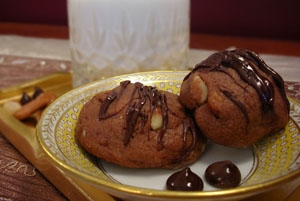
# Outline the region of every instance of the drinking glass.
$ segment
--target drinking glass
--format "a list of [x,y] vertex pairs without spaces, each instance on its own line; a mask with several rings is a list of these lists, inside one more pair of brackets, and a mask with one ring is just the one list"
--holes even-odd
[[147,1],[139,0],[68,0],[68,13],[70,36],[70,44],[74,87],[97,80],[118,75],[144,71],[163,70],[180,70],[187,69],[187,56],[189,48],[190,26],[190,0],[151,0]]

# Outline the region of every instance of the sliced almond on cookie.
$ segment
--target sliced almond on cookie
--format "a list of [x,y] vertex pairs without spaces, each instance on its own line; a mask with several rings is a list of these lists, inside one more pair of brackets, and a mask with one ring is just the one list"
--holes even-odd
[[203,104],[207,99],[208,93],[208,89],[205,83],[201,78],[199,75],[195,75],[191,83],[191,93],[193,97],[192,97],[196,102],[199,105]]
[[151,129],[155,131],[160,129],[161,127],[162,129],[163,123],[163,117],[161,111],[159,109],[155,109],[153,112],[151,119]]

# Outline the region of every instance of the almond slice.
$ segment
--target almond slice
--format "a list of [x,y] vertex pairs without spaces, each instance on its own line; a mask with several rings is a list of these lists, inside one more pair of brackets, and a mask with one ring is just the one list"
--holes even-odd
[[191,87],[193,98],[196,101],[198,105],[202,105],[207,99],[208,93],[208,89],[205,83],[198,74],[197,76],[194,77],[192,83],[191,82]]
[[161,127],[162,129],[163,123],[163,117],[161,111],[159,109],[155,109],[153,112],[151,119],[151,125],[150,123],[152,130],[154,130],[155,131],[160,129]]

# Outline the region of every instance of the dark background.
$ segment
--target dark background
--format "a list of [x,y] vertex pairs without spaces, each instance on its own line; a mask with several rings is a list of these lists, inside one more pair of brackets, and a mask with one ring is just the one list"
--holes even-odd
[[[286,40],[295,40],[300,41],[300,1],[272,0],[274,1],[260,0],[245,1],[239,0],[191,0],[191,31],[195,32],[220,35],[240,36]],[[67,25],[67,0],[2,0],[0,4],[0,22],[36,23],[41,24]]]

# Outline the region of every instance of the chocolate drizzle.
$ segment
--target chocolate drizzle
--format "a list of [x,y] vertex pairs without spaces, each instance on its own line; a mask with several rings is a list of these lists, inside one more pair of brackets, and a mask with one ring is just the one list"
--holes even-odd
[[[99,121],[107,119],[115,115],[121,111],[125,107],[126,111],[126,115],[124,127],[124,146],[129,144],[135,130],[137,124],[140,123],[142,129],[141,133],[146,131],[149,136],[149,129],[146,122],[150,122],[154,111],[157,109],[161,111],[163,122],[162,127],[158,130],[157,145],[157,149],[160,150],[163,148],[163,140],[168,124],[168,118],[169,113],[175,115],[168,107],[166,95],[157,90],[157,88],[149,86],[145,86],[138,82],[134,84],[134,89],[132,90],[125,91],[131,82],[127,80],[120,83],[120,88],[113,89],[111,92],[102,102],[100,106],[99,113]],[[186,147],[187,136],[190,131],[192,138],[192,142],[188,152],[196,145],[197,135],[197,131],[195,126],[190,118],[182,119],[183,123],[183,143]],[[130,98],[126,105],[120,109],[112,113],[108,113],[109,107],[111,107],[112,103],[117,102],[123,95],[123,94],[130,92]],[[144,109],[145,105],[149,106],[149,109],[145,108]],[[186,157],[187,152],[183,153]],[[145,103],[149,100],[149,104]]]
[[285,92],[284,86],[284,82],[281,76],[275,71],[271,68],[263,61],[261,57],[255,53],[247,50],[247,51],[244,52],[248,53],[243,56],[247,58],[250,60],[252,59],[252,60],[259,68],[261,70],[269,76],[272,77],[273,80],[277,87],[278,87],[279,91],[287,106],[288,112],[290,111],[290,105]]
[[116,94],[118,93],[116,91],[112,91],[110,95],[103,101],[101,106],[100,108],[99,115],[99,119],[106,119],[116,114],[115,113],[109,115],[108,116],[106,112],[111,103],[117,99],[119,95],[119,98],[123,93],[128,84],[130,84],[130,81],[125,81],[120,83],[121,89],[120,94]]
[[168,107],[166,97],[165,95],[160,94],[161,100],[161,104],[163,119],[163,124],[162,128],[159,133],[158,142],[158,149],[162,149],[163,147],[162,148],[163,142],[162,142],[164,135],[164,134],[167,128],[168,118]]
[[[256,91],[259,96],[261,103],[261,107],[262,113],[266,115],[274,110],[274,86],[270,80],[272,79],[276,85],[279,90],[282,97],[285,101],[289,113],[289,102],[286,96],[284,89],[284,84],[283,80],[280,75],[268,66],[266,64],[256,53],[247,50],[239,49],[235,49],[237,50],[227,51],[227,50],[213,54],[205,60],[196,66],[191,73],[198,70],[205,71],[216,71],[225,72],[225,68],[231,68],[235,70],[239,75],[241,79],[253,87]],[[230,99],[240,108],[247,120],[247,115],[245,115],[247,113],[242,105],[236,100],[232,96],[229,92],[223,93],[226,97]],[[264,71],[265,75],[262,74]],[[185,78],[186,80],[189,75]]]
[[249,124],[249,117],[246,109],[244,105],[238,100],[233,97],[230,92],[223,90],[222,93],[228,98],[240,109],[244,116],[247,124],[248,122]]

